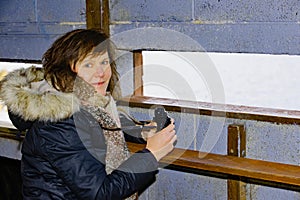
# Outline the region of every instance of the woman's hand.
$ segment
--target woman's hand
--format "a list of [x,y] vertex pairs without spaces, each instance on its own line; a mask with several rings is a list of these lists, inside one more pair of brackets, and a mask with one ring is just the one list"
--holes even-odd
[[151,151],[157,160],[158,161],[172,151],[174,147],[174,143],[177,139],[177,137],[175,133],[175,128],[174,121],[172,118],[171,123],[172,124],[168,125],[168,126],[147,139],[147,143],[146,148],[150,151]]

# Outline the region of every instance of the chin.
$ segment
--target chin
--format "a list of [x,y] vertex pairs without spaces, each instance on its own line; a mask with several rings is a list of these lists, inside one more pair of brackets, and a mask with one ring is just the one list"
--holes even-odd
[[107,87],[109,86],[104,85],[100,85],[102,86],[95,87],[95,89],[97,92],[98,93],[104,95],[105,95],[107,91]]
[[106,95],[106,90],[100,89],[96,89],[97,93],[104,95]]

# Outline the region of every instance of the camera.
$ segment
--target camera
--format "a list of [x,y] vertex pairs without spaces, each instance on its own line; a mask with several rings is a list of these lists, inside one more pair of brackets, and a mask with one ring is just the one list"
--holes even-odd
[[169,117],[167,112],[166,112],[164,108],[160,107],[159,107],[155,109],[154,114],[153,121],[157,123],[157,132],[168,126],[171,122],[171,118]]

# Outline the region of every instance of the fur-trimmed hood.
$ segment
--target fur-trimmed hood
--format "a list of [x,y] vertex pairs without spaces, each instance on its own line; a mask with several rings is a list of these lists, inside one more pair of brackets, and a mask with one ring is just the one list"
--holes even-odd
[[56,121],[70,117],[75,112],[80,110],[80,100],[72,93],[66,93],[60,92],[51,87],[44,79],[43,69],[34,66],[24,69],[24,68],[13,71],[6,75],[0,82],[0,98],[7,106],[10,112],[18,116],[20,116],[26,121],[36,121],[34,120],[43,121]]

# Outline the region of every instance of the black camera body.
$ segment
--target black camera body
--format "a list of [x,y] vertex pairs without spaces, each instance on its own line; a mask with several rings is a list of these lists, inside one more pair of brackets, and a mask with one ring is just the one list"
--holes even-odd
[[157,123],[157,132],[168,126],[171,122],[171,118],[169,117],[167,112],[166,112],[164,108],[160,107],[159,107],[155,109],[154,114],[153,121]]

